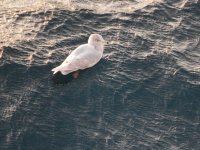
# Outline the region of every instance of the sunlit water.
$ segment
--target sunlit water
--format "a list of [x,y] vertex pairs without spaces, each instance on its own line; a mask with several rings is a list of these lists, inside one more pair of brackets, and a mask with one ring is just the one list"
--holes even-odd
[[[16,2],[12,0],[2,0],[0,4],[0,149],[5,150],[79,150],[104,149],[145,150],[149,149],[184,150],[199,149],[200,145],[200,32],[200,4],[198,0],[153,0],[111,1],[93,1],[85,0],[80,2],[75,0],[68,1],[60,0],[20,0]],[[105,46],[105,53],[103,58],[96,66],[81,73],[79,78],[68,83],[56,84],[52,81],[52,68],[60,64],[72,50],[81,44],[86,43],[90,33],[99,33],[110,43]]]

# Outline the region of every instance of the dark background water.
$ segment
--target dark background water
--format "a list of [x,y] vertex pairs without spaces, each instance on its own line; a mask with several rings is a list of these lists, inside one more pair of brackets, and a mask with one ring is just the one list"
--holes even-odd
[[[198,150],[200,146],[200,24],[200,5],[198,0],[163,0],[139,1],[118,1],[114,2],[98,1],[84,1],[80,3],[74,1],[67,4],[47,2],[42,5],[27,3],[20,7],[21,3],[2,2],[0,14],[1,35],[0,40],[1,47],[0,54],[0,150],[73,150],[84,149],[89,150],[94,149],[100,150],[105,149],[114,150],[118,149],[151,150],[159,149],[174,150]],[[51,69],[61,63],[71,51],[81,44],[86,43],[90,33],[99,33],[110,43],[105,46],[105,56],[97,65],[81,74],[79,78],[67,84],[55,84],[52,80],[52,74]]]

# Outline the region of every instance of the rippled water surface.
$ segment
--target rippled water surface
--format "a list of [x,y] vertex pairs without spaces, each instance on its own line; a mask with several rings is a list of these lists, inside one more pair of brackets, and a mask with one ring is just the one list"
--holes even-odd
[[[75,0],[68,1],[60,0],[20,0],[16,2],[11,0],[2,0],[0,4],[0,150],[101,150],[105,149],[112,150],[197,150],[200,146],[200,2],[196,0],[162,0],[102,1],[98,0],[94,1],[85,0],[80,2]],[[79,45],[87,42],[88,36],[93,33],[99,33],[110,43],[105,46],[104,58],[95,66],[81,73],[79,78],[68,83],[64,82],[60,84],[53,82],[51,69],[61,63],[68,55],[74,49]]]

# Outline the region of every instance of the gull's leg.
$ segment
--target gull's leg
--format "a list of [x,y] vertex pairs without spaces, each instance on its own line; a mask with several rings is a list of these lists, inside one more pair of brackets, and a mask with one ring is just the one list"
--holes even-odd
[[79,71],[76,71],[72,73],[72,75],[74,79],[78,78],[79,74]]

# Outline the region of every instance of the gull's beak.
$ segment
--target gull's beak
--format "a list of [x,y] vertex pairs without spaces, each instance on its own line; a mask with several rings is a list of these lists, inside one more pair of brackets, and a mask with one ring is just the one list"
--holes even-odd
[[104,45],[105,44],[109,44],[109,42],[105,40],[103,40]]

